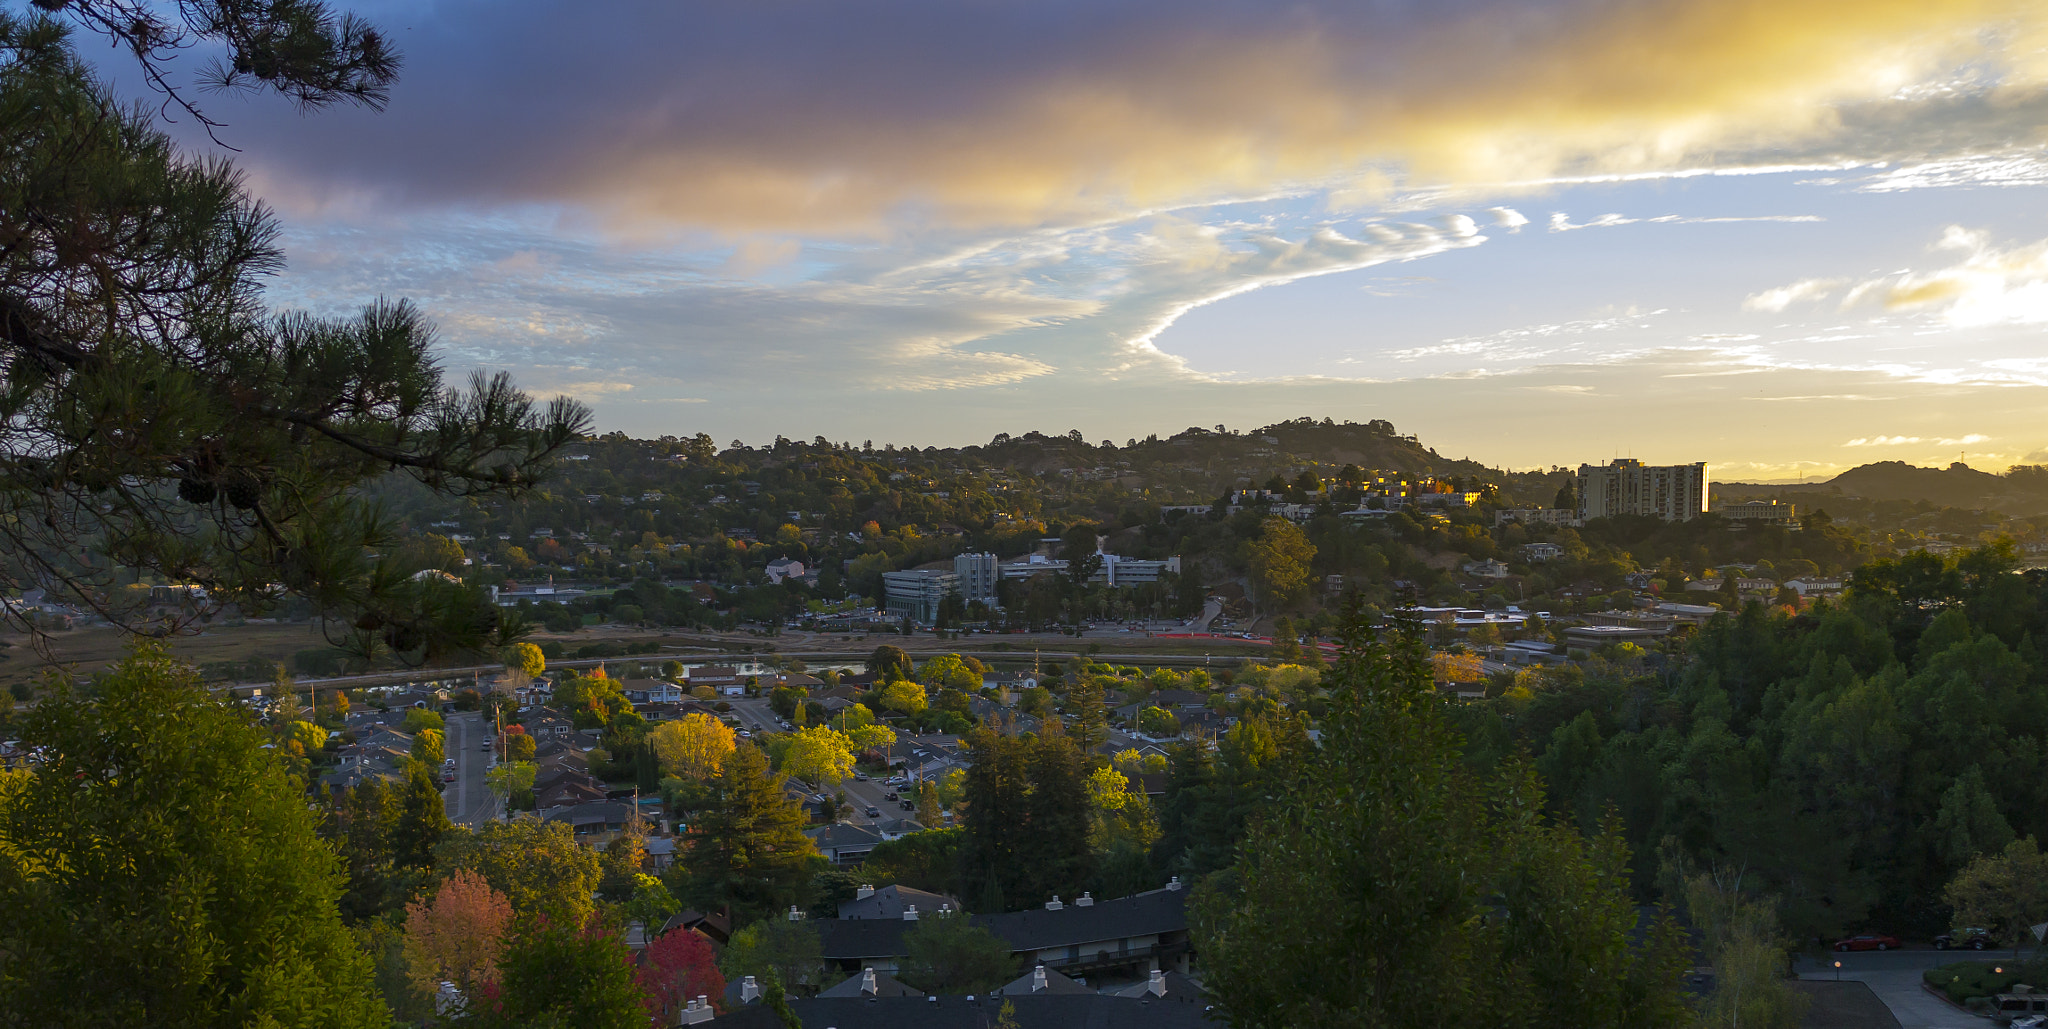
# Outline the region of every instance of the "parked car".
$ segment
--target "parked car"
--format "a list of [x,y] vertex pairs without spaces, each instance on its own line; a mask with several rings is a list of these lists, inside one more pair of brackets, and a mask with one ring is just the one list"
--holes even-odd
[[871,818],[879,818],[881,813],[878,807],[871,805],[865,808],[866,815]]
[[866,773],[855,773],[855,781],[864,782],[870,781],[870,777]]
[[1934,938],[1934,945],[1938,950],[1959,949],[1983,950],[1996,944],[1988,930],[1972,927],[1955,932],[1942,934]]
[[1901,941],[1896,937],[1884,934],[1866,933],[1839,940],[1833,947],[1838,951],[1850,951],[1873,950],[1883,951],[1897,949],[1901,946]]
[[885,793],[883,799],[886,801],[896,801],[900,798],[898,792],[892,790]]
[[914,802],[909,800],[905,800],[901,802],[901,809],[905,811],[914,811],[916,806]]

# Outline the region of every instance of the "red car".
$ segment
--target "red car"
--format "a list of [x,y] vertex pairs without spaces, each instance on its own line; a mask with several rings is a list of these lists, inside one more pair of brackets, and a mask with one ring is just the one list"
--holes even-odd
[[1833,948],[1838,951],[1878,950],[1883,951],[1897,949],[1902,945],[1898,938],[1883,934],[1861,934],[1838,941]]

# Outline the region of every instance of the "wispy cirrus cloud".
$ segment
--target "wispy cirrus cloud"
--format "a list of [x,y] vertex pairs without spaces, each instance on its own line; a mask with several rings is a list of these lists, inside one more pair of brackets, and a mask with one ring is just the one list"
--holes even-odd
[[1925,444],[1930,444],[1944,447],[1969,445],[1988,441],[1993,438],[1987,435],[1971,433],[1963,436],[1951,438],[1930,438],[1903,435],[1863,437],[1852,439],[1841,445],[1847,447],[1882,447]]

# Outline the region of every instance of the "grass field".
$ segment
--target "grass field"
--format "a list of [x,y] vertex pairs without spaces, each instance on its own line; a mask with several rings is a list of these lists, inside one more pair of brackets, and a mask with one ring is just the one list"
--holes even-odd
[[[85,676],[102,669],[120,657],[132,637],[106,626],[59,632],[49,636],[49,655],[40,654],[25,635],[8,635],[4,641],[12,645],[0,653],[0,685],[37,681],[53,667],[62,667],[75,676]],[[197,635],[175,637],[171,643],[173,652],[197,665],[213,661],[257,658],[266,661],[288,661],[296,651],[328,645],[311,623],[305,624],[257,624],[222,628]]]

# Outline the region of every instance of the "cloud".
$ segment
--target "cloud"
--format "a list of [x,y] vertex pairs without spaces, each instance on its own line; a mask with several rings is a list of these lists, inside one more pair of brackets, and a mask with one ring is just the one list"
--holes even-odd
[[1969,445],[1987,441],[1994,437],[1975,433],[1953,438],[1941,438],[1931,439],[1917,436],[1891,435],[1852,439],[1844,443],[1844,447],[1874,447],[1907,445],[1927,443],[1944,447]]
[[1306,188],[1370,195],[1423,186],[1682,172],[1776,154],[1862,149],[1861,160],[1894,156],[1885,142],[1841,136],[1861,105],[1928,112],[1958,103],[1950,93],[1909,89],[1974,63],[2015,106],[2040,87],[2045,73],[2029,47],[2048,17],[2032,0],[1642,0],[1638,2],[1469,0],[1426,5],[1307,3],[1276,12],[1244,0],[1142,0],[1129,4],[987,5],[911,0],[881,10],[823,0],[773,4],[634,4],[600,18],[569,18],[542,0],[448,0],[392,14],[411,62],[386,114],[336,112],[305,120],[272,104],[227,109],[237,142],[284,204],[568,205],[625,234],[661,230],[868,235],[936,226],[1058,226]]
[[1956,264],[1926,272],[1905,271],[1857,283],[1841,303],[1845,309],[1878,298],[1888,311],[1928,311],[1952,328],[1980,328],[2004,325],[2032,325],[2048,323],[2048,240],[2011,248],[1993,246],[1987,233],[1952,224],[1944,232],[1935,249],[1967,252],[1968,256]]
[[1782,312],[1793,303],[1823,299],[1834,289],[1844,284],[1845,280],[1837,279],[1811,278],[1797,281],[1789,285],[1766,290],[1746,297],[1742,304],[1743,310],[1775,313]]
[[1508,207],[1498,206],[1487,209],[1489,213],[1493,215],[1496,225],[1511,233],[1519,232],[1522,227],[1530,224],[1530,219],[1518,211]]

